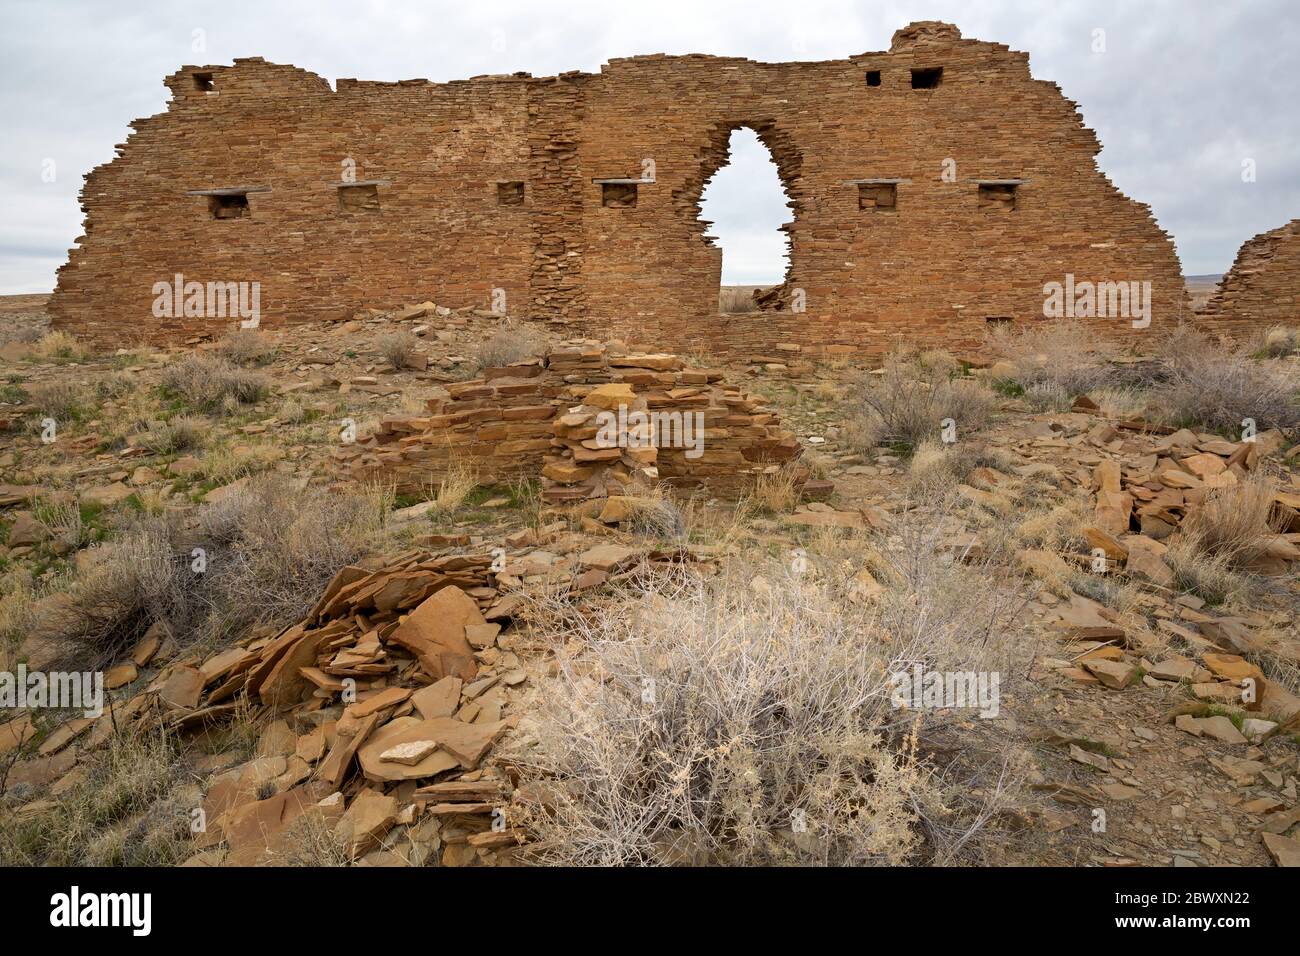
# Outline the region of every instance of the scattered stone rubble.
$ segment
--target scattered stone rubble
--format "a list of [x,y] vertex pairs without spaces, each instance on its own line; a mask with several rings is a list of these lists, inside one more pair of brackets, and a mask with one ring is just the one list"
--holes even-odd
[[[85,776],[78,762],[106,744],[110,736],[158,729],[191,736],[232,720],[256,718],[262,730],[253,759],[235,766],[221,765],[222,755],[206,758],[209,779],[191,865],[249,865],[286,862],[303,839],[302,826],[324,827],[348,859],[371,865],[502,863],[494,851],[520,847],[528,839],[522,828],[492,824],[511,818],[511,803],[523,800],[511,761],[487,758],[519,721],[515,700],[529,678],[511,623],[525,602],[526,584],[542,580],[581,591],[638,574],[646,562],[693,560],[688,551],[650,552],[609,542],[575,553],[567,560],[539,549],[537,532],[530,531],[515,540],[509,559],[493,571],[494,555],[407,553],[375,566],[347,566],[337,574],[302,621],[281,630],[255,632],[247,640],[197,661],[179,653],[165,626],[156,624],[124,660],[106,672],[105,688],[111,692],[147,676],[149,683],[127,699],[111,694],[103,716],[68,720],[40,744],[36,754],[9,767],[8,785],[51,786],[51,799]],[[0,757],[34,737],[32,720],[23,716],[0,726]],[[52,802],[43,798],[20,807],[20,813],[39,813]],[[543,542],[565,545],[556,538],[558,526],[544,533]]]

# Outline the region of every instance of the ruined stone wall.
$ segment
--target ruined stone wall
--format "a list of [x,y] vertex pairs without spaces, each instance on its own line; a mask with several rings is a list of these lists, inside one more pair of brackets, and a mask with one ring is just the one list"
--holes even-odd
[[[325,318],[431,298],[451,306],[493,307],[492,289],[504,290],[506,311],[569,326],[573,334],[616,336],[657,349],[731,348],[757,353],[793,343],[810,350],[882,350],[901,340],[966,350],[978,345],[989,319],[1040,319],[1047,281],[1150,281],[1156,333],[1181,318],[1186,296],[1172,244],[1145,206],[1125,198],[1095,166],[1099,143],[1055,85],[1030,78],[1027,56],[997,44],[962,40],[954,27],[926,22],[897,32],[891,50],[827,62],[772,64],[707,56],[614,59],[597,74],[495,77],[445,84],[339,82],[336,93],[314,74],[257,60],[237,60],[234,67],[185,68],[167,80],[175,99],[165,114],[140,122],[118,160],[91,173],[84,192],[88,234],[62,271],[51,309],[56,326],[115,339],[222,331],[213,319],[158,320],[151,313],[153,283],[179,273],[196,280],[259,280],[264,325]],[[753,127],[772,152],[791,203],[790,269],[775,312],[721,316],[716,305],[722,258],[698,217],[702,187],[725,161],[729,134],[740,126]],[[340,162],[351,157],[359,180],[381,180],[377,212],[339,210]],[[204,197],[186,196],[188,189],[269,185],[248,195],[249,217],[214,221]],[[980,197],[982,180],[1016,180],[1014,204]],[[499,205],[498,183],[523,182],[522,204]],[[913,70],[942,68],[936,86],[913,88]],[[1125,319],[1096,320],[1120,336],[1141,337]],[[605,204],[606,179],[641,180],[610,187],[623,201]],[[872,196],[892,185],[894,204]],[[214,91],[196,88],[209,75]]]
[[[582,442],[589,449],[602,449],[595,426],[579,434],[562,420],[566,412],[580,405],[597,387],[621,383],[628,392],[625,408],[699,416],[699,448],[694,451],[668,440],[651,441],[648,462],[657,466],[655,477],[682,489],[705,486],[715,493],[738,493],[747,490],[757,474],[800,456],[800,444],[761,399],[725,382],[720,371],[686,367],[681,359],[671,354],[630,354],[593,341],[575,339],[534,360],[485,370],[482,378],[447,386],[447,397],[430,400],[428,416],[403,416],[382,420],[372,432],[335,448],[334,456],[343,478],[391,484],[399,494],[429,494],[454,466],[467,468],[481,484],[496,484],[511,476],[546,477],[574,487],[571,495],[561,488],[545,496],[555,501],[605,495],[583,484],[590,474],[572,459],[573,446]],[[612,482],[633,483],[631,470],[615,460]],[[666,438],[681,437],[681,432],[667,431]],[[610,449],[614,460],[621,456],[618,448]]]
[[[139,122],[118,159],[91,172],[83,193],[87,234],[61,271],[50,309],[56,325],[106,339],[161,338],[223,331],[227,324],[210,317],[155,318],[153,284],[182,274],[187,281],[259,282],[263,325],[349,316],[366,304],[382,308],[425,299],[489,308],[492,288],[505,288],[510,310],[526,314],[534,239],[528,206],[498,206],[497,182],[528,180],[528,84],[509,78],[435,85],[420,81],[389,84],[339,80],[337,93],[314,74],[253,59],[228,67],[187,68],[167,79],[174,98],[168,112]],[[213,219],[207,196],[186,195],[193,190],[267,186],[247,194],[247,217]],[[338,185],[347,179],[377,183],[378,209],[342,210]],[[197,89],[195,75],[211,74],[213,92]]]
[[1300,218],[1279,228],[1257,235],[1242,245],[1231,269],[1221,280],[1218,288],[1207,304],[1199,322],[1212,331],[1237,336],[1261,331],[1277,325],[1293,327],[1300,323]]

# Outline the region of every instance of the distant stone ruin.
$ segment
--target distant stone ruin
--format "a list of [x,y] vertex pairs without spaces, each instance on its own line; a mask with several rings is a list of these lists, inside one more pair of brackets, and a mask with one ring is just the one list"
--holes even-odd
[[1279,228],[1257,235],[1242,245],[1230,271],[1226,273],[1203,310],[1199,323],[1219,332],[1231,332],[1243,329],[1265,329],[1274,325],[1293,326],[1300,322],[1300,219],[1296,219]]
[[[782,345],[820,354],[884,350],[900,341],[964,350],[978,346],[988,324],[1042,319],[1047,284],[1143,285],[1150,300],[1150,323],[1106,313],[1081,316],[1136,341],[1175,324],[1188,310],[1173,244],[1145,205],[1126,198],[1095,165],[1100,143],[1056,84],[1031,78],[1027,54],[962,37],[953,25],[922,21],[895,33],[890,49],[825,62],[762,63],[736,58],[654,55],[612,60],[597,73],[485,76],[456,82],[327,80],[307,71],[250,57],[228,66],[186,67],[166,79],[173,96],[167,112],[138,122],[116,159],[89,174],[82,195],[87,230],[61,270],[50,308],[55,327],[105,341],[170,340],[221,333],[236,321],[267,326],[347,317],[366,306],[385,308],[427,299],[549,322],[568,335],[615,337],[652,349],[766,351]],[[791,208],[788,274],[751,314],[719,314],[721,254],[699,216],[703,187],[727,160],[730,134],[751,127],[773,155]]]

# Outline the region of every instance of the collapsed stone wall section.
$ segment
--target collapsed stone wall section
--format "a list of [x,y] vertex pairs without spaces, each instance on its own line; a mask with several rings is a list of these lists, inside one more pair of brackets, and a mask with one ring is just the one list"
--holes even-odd
[[[485,370],[482,378],[447,386],[447,395],[428,401],[429,415],[382,419],[372,433],[335,448],[334,456],[343,479],[389,484],[401,495],[430,495],[453,468],[464,468],[488,485],[512,477],[544,478],[547,498],[555,502],[605,496],[655,478],[677,488],[705,487],[718,494],[742,494],[760,473],[775,469],[800,456],[802,446],[761,399],[725,382],[719,370],[688,368],[677,355],[632,353],[587,340],[569,342],[538,359]],[[703,428],[698,449],[667,443],[575,460],[575,449],[598,451],[594,424],[587,435],[567,416],[581,410],[595,391],[606,393],[598,408],[617,414],[618,403],[607,400],[620,392],[607,386],[622,386],[628,409],[698,415]],[[613,465],[600,471],[598,488],[590,461]],[[647,476],[640,468],[647,464],[657,469]]]

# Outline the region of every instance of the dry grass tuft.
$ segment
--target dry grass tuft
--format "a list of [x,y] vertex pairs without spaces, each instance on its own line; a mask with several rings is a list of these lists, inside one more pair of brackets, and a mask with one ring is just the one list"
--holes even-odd
[[436,488],[431,488],[427,498],[434,503],[432,514],[440,516],[446,516],[457,512],[479,485],[478,472],[461,458],[452,459],[442,477],[438,480]]
[[1189,513],[1181,529],[1194,550],[1209,556],[1221,558],[1232,568],[1244,568],[1264,552],[1273,533],[1269,523],[1274,494],[1271,485],[1264,479],[1253,476],[1247,481],[1211,492],[1200,505]]
[[909,478],[910,492],[913,497],[929,498],[940,494],[943,490],[965,482],[977,468],[989,468],[1002,472],[1008,471],[1013,462],[1010,453],[978,441],[945,443],[926,439],[916,447],[909,465]]
[[169,421],[159,424],[135,438],[136,444],[155,454],[164,455],[196,450],[203,448],[209,439],[211,428],[205,420],[194,416],[178,415]]
[[183,861],[194,850],[190,834],[191,810],[202,803],[196,783],[186,780],[172,739],[153,733],[137,735],[115,735],[91,758],[86,779],[58,798],[55,806],[34,817],[21,817],[7,812],[0,815],[0,857],[11,865],[78,866],[171,866]]
[[1260,338],[1258,349],[1265,356],[1273,358],[1280,358],[1300,352],[1300,328],[1295,328],[1283,326],[1276,326],[1267,330]]
[[44,419],[51,418],[60,426],[86,418],[92,397],[90,391],[79,383],[64,381],[51,381],[31,386],[28,390],[33,417],[34,426],[39,430]]
[[386,334],[380,337],[377,343],[379,354],[395,369],[402,369],[412,367],[414,358],[419,341],[418,337],[408,330],[401,330]]
[[774,514],[790,513],[800,503],[803,474],[799,468],[787,464],[757,475],[748,498],[751,503],[763,512]]
[[476,353],[478,365],[482,368],[499,367],[539,356],[547,350],[549,343],[548,337],[531,324],[505,318],[496,332],[478,346]]
[[68,333],[60,331],[46,333],[29,351],[29,355],[39,360],[66,362],[80,362],[89,357],[89,350]]

